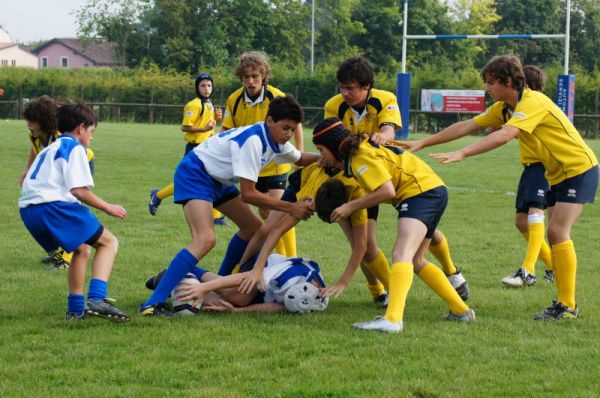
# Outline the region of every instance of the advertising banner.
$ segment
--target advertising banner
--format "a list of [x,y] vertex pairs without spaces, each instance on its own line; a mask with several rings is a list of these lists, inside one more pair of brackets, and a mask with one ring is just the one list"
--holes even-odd
[[445,90],[421,89],[421,111],[448,112],[483,112],[485,105],[485,94],[484,90]]

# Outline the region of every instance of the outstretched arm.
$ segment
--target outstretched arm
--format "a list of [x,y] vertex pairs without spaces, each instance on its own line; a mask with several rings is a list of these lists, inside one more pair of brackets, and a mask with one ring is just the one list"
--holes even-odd
[[116,217],[121,219],[125,219],[127,215],[127,212],[123,206],[116,204],[112,204],[108,203],[95,195],[88,187],[78,187],[70,190],[71,194],[73,194],[77,199],[86,204],[97,209],[102,211],[111,216]]
[[396,191],[390,179],[373,191],[364,196],[346,203],[334,210],[331,214],[330,219],[333,223],[349,217],[353,213],[358,210],[368,208],[394,198]]
[[283,312],[285,309],[284,305],[276,303],[268,303],[254,304],[242,307],[236,307],[228,301],[224,300],[220,300],[210,304],[203,307],[203,310],[209,311],[220,312],[230,312],[234,313],[247,312]]
[[466,147],[458,151],[443,153],[433,153],[429,155],[443,163],[449,163],[461,161],[467,157],[476,155],[490,151],[507,143],[518,136],[519,130],[518,128],[512,126],[504,125],[501,129],[497,130],[486,136],[477,142]]
[[313,210],[309,203],[303,200],[293,203],[283,201],[262,193],[257,190],[254,181],[242,178],[240,178],[240,188],[242,200],[246,203],[254,205],[258,207],[273,210],[278,210],[288,213],[296,218],[306,220],[312,215]]
[[439,132],[437,134],[431,135],[424,139],[413,141],[395,141],[396,144],[403,147],[412,152],[415,152],[428,147],[433,146],[452,141],[473,133],[482,129],[483,128],[471,119],[455,123]]

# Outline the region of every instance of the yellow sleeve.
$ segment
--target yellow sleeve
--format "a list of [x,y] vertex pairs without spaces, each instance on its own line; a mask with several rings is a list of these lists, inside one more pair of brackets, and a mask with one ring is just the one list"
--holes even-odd
[[396,97],[391,94],[383,104],[383,108],[379,114],[377,122],[378,122],[377,128],[381,127],[381,125],[385,123],[389,123],[394,124],[397,128],[401,128],[402,126],[401,116]]
[[499,127],[503,125],[504,121],[502,111],[505,105],[504,102],[496,102],[484,112],[482,114],[475,116],[472,120],[477,124],[482,127]]
[[87,158],[88,162],[94,159],[94,153],[90,148],[86,148]]
[[359,183],[361,187],[365,188],[366,191],[371,192],[375,190],[386,182],[392,179],[392,177],[384,165],[373,156],[369,156],[369,152],[359,150],[357,154],[352,157],[351,162],[352,173]]
[[338,110],[336,107],[336,101],[334,101],[335,96],[334,98],[329,99],[326,103],[324,109],[324,118],[337,117],[338,117]]
[[517,128],[524,132],[531,133],[537,126],[548,114],[548,110],[542,106],[533,98],[523,98],[517,105],[513,114],[506,124]]
[[222,126],[227,129],[238,127],[236,124],[232,113],[233,103],[235,100],[235,93],[228,97],[223,115],[223,117]]
[[183,113],[183,117],[182,126],[194,126],[194,124],[198,118],[199,114],[201,110],[201,102],[199,107],[196,101],[191,101],[186,104]]

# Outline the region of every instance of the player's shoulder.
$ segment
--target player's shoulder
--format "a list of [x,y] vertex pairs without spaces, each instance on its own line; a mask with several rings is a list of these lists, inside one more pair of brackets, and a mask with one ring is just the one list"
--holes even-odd
[[227,100],[227,102],[234,101],[243,94],[244,87],[240,87],[232,93],[230,94]]
[[371,92],[371,97],[379,99],[383,102],[387,102],[391,100],[396,100],[396,95],[393,93],[389,91],[377,89],[372,89]]
[[270,93],[272,97],[286,96],[285,95],[285,93],[281,90],[271,85],[267,84],[266,88],[268,93]]
[[326,101],[325,106],[326,107],[338,107],[343,103],[345,102],[343,96],[340,94],[336,94],[338,95],[335,95]]

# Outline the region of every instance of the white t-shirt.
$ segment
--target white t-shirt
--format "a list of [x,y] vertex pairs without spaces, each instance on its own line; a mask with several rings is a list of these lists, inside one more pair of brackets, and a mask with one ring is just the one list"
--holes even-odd
[[292,285],[317,278],[324,286],[324,282],[319,270],[319,266],[311,260],[302,258],[290,258],[277,254],[270,254],[267,260],[267,263],[263,272],[263,281],[266,288],[264,302],[269,303],[283,303],[285,293]]
[[81,187],[93,187],[94,185],[87,158],[86,149],[70,135],[63,134],[53,143],[44,149],[38,154],[27,173],[26,177],[23,183],[19,200],[19,207],[23,208],[33,204],[45,203],[58,201],[79,203],[78,199],[70,193],[70,189]]
[[301,154],[289,141],[282,146],[271,141],[268,128],[265,122],[260,122],[250,126],[245,126],[225,131],[211,137],[193,149],[193,151],[203,163],[209,175],[224,185],[235,185],[242,178],[256,182],[261,169],[270,162],[274,160],[280,164],[297,162],[300,158]]

